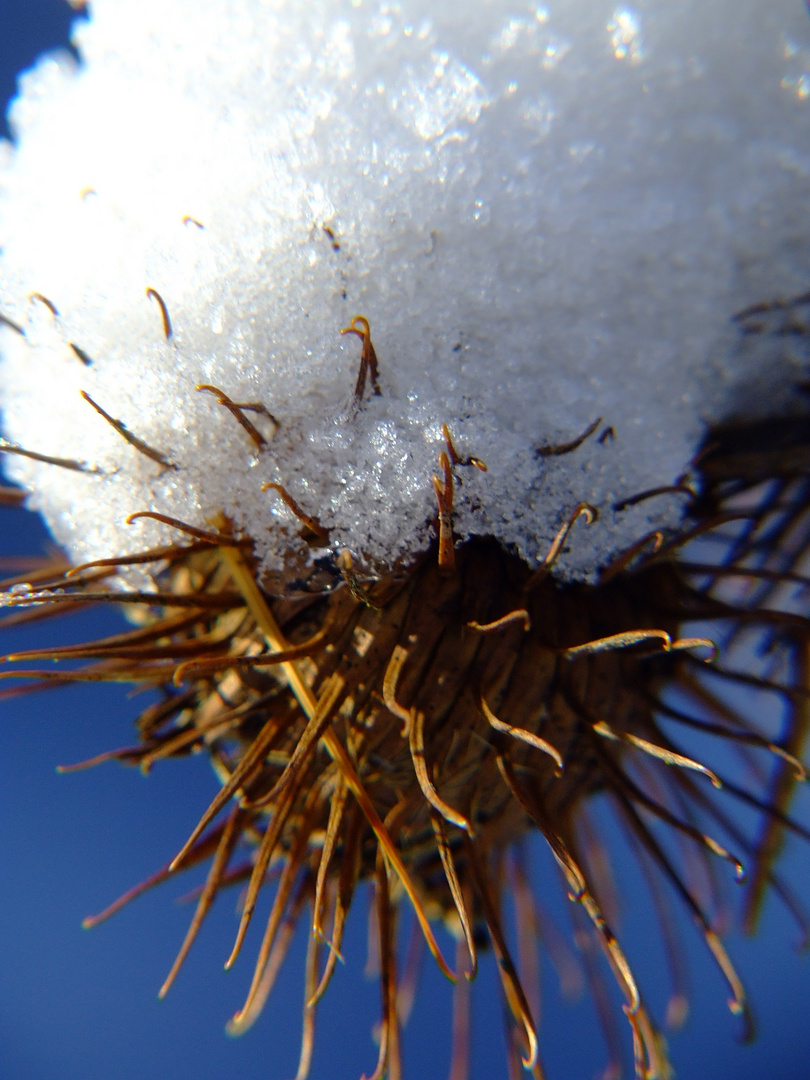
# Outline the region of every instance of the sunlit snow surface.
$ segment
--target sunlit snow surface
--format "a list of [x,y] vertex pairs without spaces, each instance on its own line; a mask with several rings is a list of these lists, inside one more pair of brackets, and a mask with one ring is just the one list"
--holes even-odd
[[[547,3],[291,0],[97,0],[76,34],[83,65],[50,56],[25,78],[10,117],[17,145],[0,144],[0,312],[26,332],[0,327],[0,401],[6,438],[39,453],[82,461],[100,471],[86,474],[7,457],[8,474],[37,492],[31,501],[77,561],[129,551],[175,535],[147,521],[125,526],[128,514],[149,509],[202,526],[222,510],[253,537],[271,569],[279,566],[301,527],[265,481],[279,482],[330,531],[330,543],[379,568],[424,547],[432,533],[442,423],[447,423],[460,453],[483,458],[490,470],[457,469],[456,534],[489,533],[536,559],[576,503],[588,500],[602,511],[598,524],[579,527],[561,564],[568,573],[585,575],[654,526],[677,523],[684,496],[663,496],[615,513],[617,500],[678,480],[712,420],[773,406],[801,372],[801,355],[745,341],[728,317],[750,303],[807,290],[810,275],[810,22],[803,0],[640,0],[632,6],[588,0]],[[356,314],[369,318],[383,393],[351,408],[361,342],[340,332]],[[195,385],[214,384],[238,402],[261,402],[280,421],[279,430],[251,414],[271,441],[260,454],[231,414]],[[78,395],[81,389],[178,468],[166,470],[130,446]],[[571,441],[600,416],[596,433],[570,455],[537,457],[536,448]],[[168,343],[149,287],[165,298],[175,332]],[[85,367],[68,342],[93,358]]]

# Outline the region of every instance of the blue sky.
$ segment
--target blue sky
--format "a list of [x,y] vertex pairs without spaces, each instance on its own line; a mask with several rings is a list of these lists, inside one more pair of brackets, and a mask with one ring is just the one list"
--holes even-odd
[[[198,1080],[285,1080],[295,1074],[298,1050],[303,942],[301,934],[263,1018],[248,1035],[235,1041],[225,1036],[224,1023],[241,1003],[250,975],[250,946],[231,974],[221,971],[236,929],[236,894],[222,896],[167,1000],[155,998],[184,933],[191,910],[176,902],[200,877],[178,880],[145,897],[106,924],[86,933],[80,922],[169,859],[178,850],[215,791],[216,781],[203,759],[168,762],[147,777],[112,764],[87,772],[57,776],[55,767],[131,741],[138,702],[109,687],[44,693],[0,703],[3,756],[0,792],[0,1076],[7,1080],[164,1080],[189,1077]],[[694,998],[691,1019],[670,1045],[680,1077],[788,1080],[805,1076],[810,1058],[810,961],[792,949],[799,932],[773,899],[766,906],[763,931],[753,942],[732,934],[729,944],[754,1000],[761,1035],[753,1046],[741,1047],[733,1040],[737,1025],[725,1006],[726,989],[685,918],[680,933],[691,967]],[[354,913],[345,969],[340,969],[321,1009],[312,1080],[352,1080],[374,1069],[377,1052],[369,1031],[377,1015],[377,986],[364,978],[366,899],[360,896]],[[590,1080],[606,1059],[588,1000],[561,1006],[551,965],[544,960],[544,1007],[541,1031],[542,1056],[551,1080]],[[71,11],[62,0],[0,0],[0,100],[14,94],[14,74],[44,50],[65,44]],[[450,989],[426,959],[421,994],[404,1039],[408,1080],[439,1080],[447,1075]],[[615,872],[627,901],[619,929],[654,1005],[666,1000],[664,973],[638,873],[617,846]],[[486,963],[474,991],[474,1080],[504,1078],[500,1007],[492,963]],[[78,640],[108,631],[114,616],[104,613],[4,636],[2,651],[47,639]],[[0,509],[0,555],[12,556],[45,550],[49,540],[35,516]],[[562,927],[568,925],[568,908],[546,854],[532,847],[534,874],[544,902]],[[794,844],[782,869],[810,904],[810,849]],[[810,801],[805,797],[798,809],[807,820]]]

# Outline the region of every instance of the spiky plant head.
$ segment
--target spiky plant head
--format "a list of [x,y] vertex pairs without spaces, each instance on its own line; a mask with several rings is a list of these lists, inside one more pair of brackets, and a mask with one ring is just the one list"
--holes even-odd
[[[646,869],[663,878],[684,904],[728,984],[730,1005],[748,1031],[745,993],[718,935],[715,859],[740,880],[751,863],[750,917],[770,884],[802,922],[801,907],[772,867],[785,830],[804,831],[786,815],[793,784],[803,779],[807,421],[796,387],[806,352],[805,297],[748,306],[729,327],[723,316],[763,281],[790,226],[800,183],[780,165],[729,153],[722,134],[767,98],[777,145],[807,124],[775,43],[796,12],[733,9],[751,62],[729,104],[728,39],[708,22],[698,76],[692,62],[692,10],[637,13],[582,4],[575,38],[561,33],[574,9],[510,17],[502,4],[484,5],[462,24],[448,8],[233,4],[196,19],[178,2],[153,36],[147,6],[134,15],[108,1],[79,35],[90,64],[73,77],[54,63],[44,74],[60,85],[46,109],[24,96],[13,117],[25,137],[5,173],[3,292],[5,450],[77,566],[22,574],[3,598],[13,621],[99,601],[127,607],[138,627],[97,642],[12,654],[38,682],[125,681],[156,694],[138,718],[140,744],[104,755],[148,770],[161,759],[205,750],[223,786],[180,852],[148,885],[204,860],[210,869],[167,991],[217,894],[229,883],[246,884],[232,966],[258,907],[272,894],[251,988],[231,1027],[243,1032],[262,1010],[297,922],[309,925],[300,1078],[309,1070],[316,1008],[341,954],[346,915],[361,884],[369,881],[382,1001],[377,1077],[399,1077],[409,975],[399,970],[397,918],[408,907],[439,967],[455,982],[453,1080],[466,1073],[467,989],[484,942],[496,953],[506,1007],[510,1067],[542,1076],[530,960],[536,917],[515,845],[532,830],[544,837],[583,924],[605,954],[601,964],[583,952],[597,1003],[611,973],[625,1005],[638,1077],[668,1076],[667,1048],[612,926],[610,877],[589,801],[605,793]],[[133,55],[155,64],[149,97],[128,95],[133,73],[109,47],[124,17]],[[771,733],[728,690],[755,688],[784,706],[784,731]],[[738,752],[743,772],[692,755],[680,739],[697,731]],[[27,184],[67,130],[64,171],[49,171],[44,196]],[[716,790],[763,815],[761,835],[742,828]],[[671,1020],[686,1007],[676,943],[666,939],[674,980]],[[733,181],[721,215],[698,195]],[[125,141],[98,147],[98,134],[113,114]],[[669,148],[657,141],[662,103],[672,102]],[[748,635],[767,640],[769,655],[754,663],[744,650]],[[165,60],[165,49],[194,57],[193,78]],[[664,209],[673,181],[689,190],[674,217]],[[643,261],[645,303],[625,299]],[[664,936],[669,918],[654,875],[653,897]],[[455,958],[436,936],[438,920],[457,938]],[[671,336],[688,311],[690,333]],[[695,127],[695,78],[703,108]]]

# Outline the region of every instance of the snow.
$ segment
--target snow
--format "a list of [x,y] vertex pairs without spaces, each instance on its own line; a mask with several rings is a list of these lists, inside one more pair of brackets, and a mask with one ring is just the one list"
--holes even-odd
[[[623,497],[678,481],[712,422],[785,403],[805,357],[742,339],[729,316],[750,303],[807,290],[810,176],[810,22],[802,0],[638,0],[632,7],[594,0],[560,0],[543,5],[487,0],[466,6],[444,0],[216,0],[97,0],[74,32],[83,63],[52,54],[25,76],[9,116],[16,143],[0,145],[0,312],[25,332],[0,325],[0,405],[5,438],[30,450],[86,464],[79,472],[6,454],[5,472],[28,488],[56,538],[77,562],[136,550],[177,536],[148,518],[126,525],[129,514],[149,509],[205,528],[221,512],[252,537],[267,569],[295,575],[311,554],[299,538],[300,524],[267,482],[279,483],[329,531],[332,553],[349,547],[358,566],[378,571],[421,550],[433,534],[434,488],[445,423],[460,454],[481,458],[489,471],[458,467],[453,525],[457,536],[492,534],[530,559],[541,558],[558,528],[580,500],[599,508],[599,522],[577,527],[558,569],[584,578],[651,528],[677,526],[685,497],[661,496],[617,512]],[[382,393],[352,401],[362,342],[342,331],[359,314],[369,320]],[[197,385],[211,383],[237,402],[260,403],[278,420],[247,412],[268,443],[259,450],[230,412]],[[131,446],[81,398],[82,390],[174,466],[166,468]],[[538,455],[537,448],[571,442],[599,417],[595,433],[568,455]],[[166,302],[174,333],[166,341],[158,305],[149,288]]]

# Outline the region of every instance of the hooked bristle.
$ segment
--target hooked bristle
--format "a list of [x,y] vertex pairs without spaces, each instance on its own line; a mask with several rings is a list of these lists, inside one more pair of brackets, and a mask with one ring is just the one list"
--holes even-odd
[[[511,945],[503,856],[532,831],[542,835],[608,962],[586,968],[597,1001],[610,969],[626,1002],[638,1078],[668,1077],[667,1051],[624,949],[603,911],[613,888],[590,834],[588,804],[596,794],[608,796],[644,867],[661,875],[695,923],[728,985],[729,1006],[750,1030],[746,992],[717,934],[715,913],[698,881],[715,878],[712,861],[726,862],[739,883],[748,875],[746,918],[752,925],[766,888],[773,888],[809,935],[805,911],[773,864],[786,830],[810,836],[788,813],[791,790],[806,775],[801,760],[806,725],[800,662],[809,626],[793,597],[810,585],[803,572],[810,537],[810,425],[800,419],[716,430],[695,465],[694,494],[681,533],[651,535],[616,558],[596,585],[561,583],[554,576],[555,559],[595,517],[586,505],[575,507],[540,566],[532,567],[492,539],[451,540],[454,475],[465,466],[448,434],[443,482],[437,482],[437,540],[419,560],[380,579],[358,581],[348,561],[339,562],[340,583],[328,590],[274,597],[266,592],[247,537],[237,537],[224,516],[207,532],[175,522],[179,543],[6,588],[3,606],[45,613],[98,600],[135,605],[138,629],[82,645],[40,649],[6,656],[9,663],[57,662],[57,668],[10,669],[3,676],[62,682],[119,680],[162,693],[138,718],[139,744],[86,762],[114,758],[147,771],[160,760],[205,749],[223,786],[169,866],[84,925],[95,925],[146,889],[180,870],[210,860],[208,876],[183,946],[160,993],[167,994],[219,891],[233,880],[247,881],[239,929],[226,968],[236,963],[274,864],[280,870],[246,1002],[230,1023],[235,1034],[252,1025],[270,994],[292,927],[300,920],[310,926],[301,1062],[311,1061],[315,1011],[342,953],[346,916],[360,883],[370,881],[375,898],[382,994],[379,1075],[401,1075],[396,929],[400,907],[410,905],[439,968],[455,982],[458,1013],[484,941],[496,953],[512,1035],[507,1044],[539,1078],[542,1037],[529,1004],[538,995],[515,960],[532,951],[525,939]],[[763,729],[739,692],[752,686],[784,704],[787,730],[778,741]],[[727,751],[695,758],[688,749],[695,730],[710,736],[764,776],[757,786],[741,784]],[[158,594],[125,593],[104,581],[130,563],[152,563]],[[739,827],[716,791],[758,811],[763,824],[756,835]],[[689,995],[673,960],[669,1018],[684,1014]],[[457,955],[448,961],[432,928],[441,919],[459,939]],[[744,639],[753,633],[768,638],[768,660],[753,668]],[[469,1031],[457,1029],[453,1046],[454,1076],[469,1057]],[[234,870],[235,854],[246,841],[256,846],[250,868]]]

